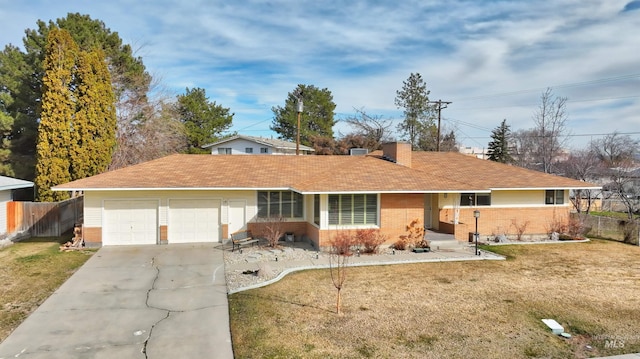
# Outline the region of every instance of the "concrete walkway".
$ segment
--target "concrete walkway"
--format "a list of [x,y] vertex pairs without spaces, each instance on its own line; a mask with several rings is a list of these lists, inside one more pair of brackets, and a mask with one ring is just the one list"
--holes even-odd
[[222,251],[213,245],[187,244],[183,245],[104,247],[95,254],[66,282],[15,330],[0,346],[0,358],[55,358],[149,358],[153,359],[176,358],[233,358],[229,326],[228,307]]

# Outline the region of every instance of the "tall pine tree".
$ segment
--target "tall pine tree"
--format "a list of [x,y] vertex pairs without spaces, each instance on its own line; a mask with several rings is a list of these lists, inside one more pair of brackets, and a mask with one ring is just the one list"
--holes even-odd
[[48,35],[43,65],[44,75],[42,81],[43,90],[41,107],[41,117],[39,125],[36,152],[36,173],[35,182],[37,190],[37,200],[42,201],[58,201],[68,198],[68,192],[54,192],[50,190],[52,186],[70,181],[71,177],[69,171],[70,161],[69,157],[71,121],[75,113],[75,103],[72,91],[73,77],[78,49],[76,44],[66,30],[52,29]]
[[11,103],[13,101],[10,95],[4,92],[0,92],[0,175],[15,176],[15,173],[10,162],[10,145],[11,133],[14,120],[10,115],[7,108]]
[[278,137],[282,139],[293,141],[297,140],[297,120],[298,116],[297,109],[298,98],[303,99],[303,111],[300,117],[301,124],[300,129],[300,143],[308,146],[312,145],[312,139],[315,137],[333,138],[333,127],[337,122],[334,118],[334,112],[336,105],[333,101],[332,93],[327,88],[321,89],[313,85],[307,85],[299,84],[293,91],[288,93],[284,107],[278,106],[272,107],[272,111],[274,115],[273,121],[270,129],[278,133]]
[[229,109],[210,101],[207,97],[205,89],[199,88],[189,89],[188,87],[185,94],[177,96],[177,104],[176,108],[181,121],[184,125],[186,134],[187,150],[190,153],[208,153],[201,146],[217,141],[220,137],[222,132],[231,127],[234,114],[230,113]]
[[509,140],[511,135],[510,128],[506,123],[506,119],[504,119],[500,125],[492,131],[491,140],[488,145],[488,159],[492,161],[503,163],[513,163],[513,158],[510,153]]
[[[437,130],[434,119],[433,108],[429,103],[429,97],[430,91],[426,89],[426,84],[422,77],[419,73],[411,73],[408,79],[403,82],[403,86],[401,90],[396,91],[395,105],[399,108],[403,108],[405,119],[397,127],[398,131],[404,135],[411,144],[413,149],[423,148],[427,146],[426,142],[435,142]],[[422,139],[423,144],[419,143]]]
[[72,125],[70,155],[71,163],[70,172],[72,180],[88,177],[106,171],[111,161],[116,141],[115,135],[116,123],[115,97],[112,88],[110,76],[106,63],[104,53],[101,49],[97,48],[90,52],[83,52],[79,54],[75,88],[76,106],[76,113]]

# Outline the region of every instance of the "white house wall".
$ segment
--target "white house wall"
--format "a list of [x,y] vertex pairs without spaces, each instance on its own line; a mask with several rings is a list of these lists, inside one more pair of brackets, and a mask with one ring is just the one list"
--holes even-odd
[[11,190],[7,190],[3,191],[0,191],[0,234],[5,234],[7,231],[7,204],[11,199]]
[[261,148],[268,148],[268,154],[273,154],[273,149],[272,147],[243,139],[236,139],[217,146],[211,147],[211,153],[214,155],[218,155],[218,148],[231,148],[232,152],[232,155],[237,155],[246,154],[246,148],[253,148],[253,154],[261,154]]
[[[534,207],[545,206],[545,190],[495,190],[491,192],[491,207]],[[440,193],[438,198],[439,208],[453,208],[460,207],[460,193]],[[568,197],[568,191],[564,191],[564,202],[563,206],[570,205]]]
[[[536,190],[508,191],[504,190],[502,191],[492,191],[491,196],[491,203],[492,207],[523,207],[546,206],[545,201],[545,190]],[[564,205],[569,205],[568,196],[567,191],[564,191]]]

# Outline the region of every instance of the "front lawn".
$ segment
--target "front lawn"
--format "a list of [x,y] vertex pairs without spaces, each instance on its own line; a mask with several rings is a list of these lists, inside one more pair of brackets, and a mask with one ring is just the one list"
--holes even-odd
[[89,258],[93,251],[71,252],[59,252],[60,243],[68,241],[71,235],[58,238],[39,238],[22,241],[0,250],[0,282],[2,286],[0,293],[0,342],[4,340],[12,331],[47,298]]
[[[496,250],[509,257],[508,261],[452,262],[350,268],[343,291],[343,316],[335,315],[336,291],[332,284],[328,270],[316,270],[297,273],[267,287],[231,295],[229,299],[232,337],[236,358],[560,358],[576,358],[640,352],[640,306],[640,248],[608,241],[595,241],[588,243],[496,246]],[[556,319],[572,336],[570,340],[555,335],[540,321],[544,318]]]

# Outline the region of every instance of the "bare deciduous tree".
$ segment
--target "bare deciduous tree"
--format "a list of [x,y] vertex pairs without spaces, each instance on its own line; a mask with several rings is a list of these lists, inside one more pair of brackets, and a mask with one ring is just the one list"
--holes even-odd
[[356,115],[348,117],[343,121],[353,128],[351,135],[357,135],[363,137],[366,141],[367,148],[370,150],[377,150],[382,148],[382,144],[391,140],[391,135],[390,135],[392,124],[391,120],[387,120],[380,116],[370,116],[362,109],[353,109],[356,111]]
[[349,257],[351,254],[351,247],[355,244],[353,236],[347,232],[343,232],[338,234],[331,240],[329,252],[330,265],[329,266],[332,282],[337,291],[336,308],[336,312],[338,315],[342,314],[342,302],[341,293],[346,277]]
[[567,118],[566,107],[567,97],[556,97],[550,87],[541,96],[541,102],[533,117],[535,128],[534,155],[536,162],[540,163],[542,171],[546,173],[552,173],[554,162],[567,140],[566,125]]
[[640,153],[640,142],[631,138],[627,135],[621,135],[615,132],[600,139],[592,141],[591,147],[601,161],[604,167],[604,174],[609,178],[610,182],[606,187],[608,190],[612,191],[615,195],[625,207],[629,220],[633,219],[634,212],[640,210],[640,182],[638,179],[638,172],[635,160],[636,156]]
[[[566,161],[559,163],[557,168],[562,175],[567,177],[576,179],[587,182],[595,182],[601,169],[601,163],[595,151],[590,148],[572,152],[569,156]],[[582,189],[574,190],[574,194],[571,199],[574,209],[579,213],[584,212],[589,213],[593,203],[593,199],[599,194],[599,190]]]
[[538,170],[540,167],[535,158],[534,149],[534,144],[536,136],[535,131],[536,130],[531,129],[527,130],[519,130],[514,132],[512,136],[513,144],[512,153],[514,164],[520,167]]
[[183,151],[186,143],[184,128],[169,101],[169,96],[165,95],[154,82],[154,93],[158,94],[156,98],[150,100],[146,97],[146,93],[134,94],[129,94],[117,104],[117,114],[116,148],[112,157],[112,162],[108,169],[113,170]]
[[274,215],[264,218],[259,218],[256,227],[256,234],[261,237],[264,237],[267,241],[270,247],[276,248],[280,239],[285,233],[283,227],[286,220],[283,216],[279,215]]

